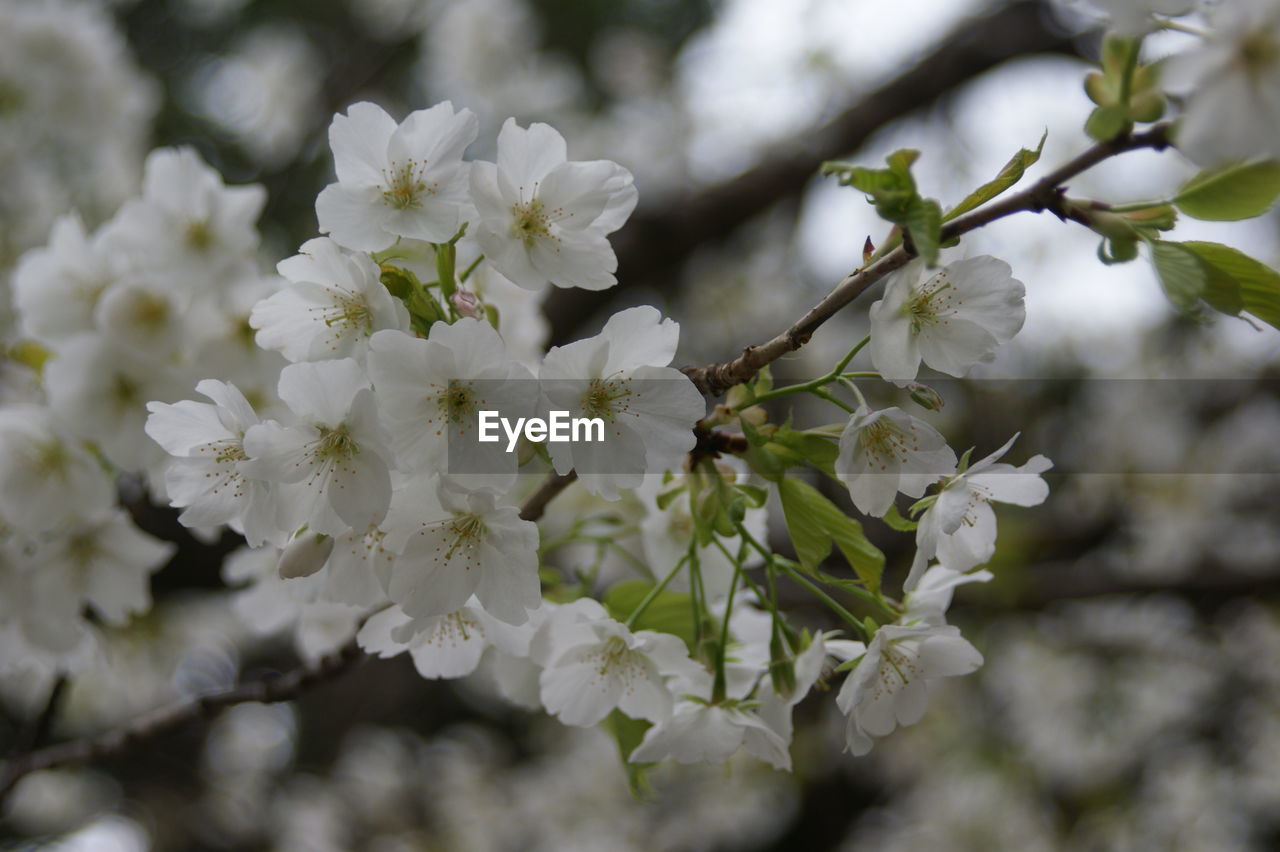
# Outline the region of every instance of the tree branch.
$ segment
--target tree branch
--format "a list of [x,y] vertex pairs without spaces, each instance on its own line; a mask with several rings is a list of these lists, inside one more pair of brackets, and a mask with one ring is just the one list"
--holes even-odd
[[[816,329],[883,277],[907,264],[913,256],[904,246],[899,246],[878,260],[852,273],[840,282],[817,304],[786,330],[762,344],[749,346],[736,359],[701,367],[684,367],[683,371],[705,395],[718,396],[734,386],[750,380],[759,369],[807,343]],[[1067,218],[1061,202],[1066,181],[1113,156],[1142,148],[1163,149],[1169,144],[1167,124],[1160,124],[1143,133],[1122,135],[1112,140],[1098,143],[1024,190],[992,202],[947,224],[941,232],[944,242],[1017,212],[1051,210],[1061,218]]]
[[242,684],[227,690],[183,702],[145,714],[124,727],[95,736],[60,743],[15,756],[0,766],[0,800],[6,795],[20,779],[33,772],[59,766],[83,764],[120,754],[138,743],[157,737],[186,723],[202,718],[211,718],[224,708],[249,702],[272,703],[295,699],[313,685],[339,675],[365,657],[353,639],[341,649],[310,666],[304,666],[250,683]]
[[[769,153],[760,163],[736,177],[654,210],[639,210],[613,238],[620,280],[662,292],[674,290],[680,283],[679,268],[701,246],[720,241],[780,201],[803,193],[821,162],[853,153],[880,129],[923,108],[998,65],[1021,56],[1048,53],[1079,55],[1072,37],[1053,24],[1046,2],[1022,0],[1005,4],[983,16],[964,21],[917,64],[875,90],[865,94],[823,126]],[[556,288],[547,305],[553,341],[564,342],[595,313],[603,309],[617,295],[612,291],[597,292]]]
[[571,471],[563,476],[554,472],[549,474],[537,490],[525,500],[520,509],[520,518],[527,521],[535,521],[542,517],[548,504],[577,478],[577,471]]

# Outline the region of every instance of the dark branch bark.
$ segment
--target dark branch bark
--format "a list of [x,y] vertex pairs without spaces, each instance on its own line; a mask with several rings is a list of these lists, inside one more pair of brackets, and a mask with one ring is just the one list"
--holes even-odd
[[122,753],[137,743],[156,737],[181,725],[202,718],[210,718],[223,709],[237,704],[253,702],[272,703],[294,699],[315,684],[336,677],[365,656],[353,640],[340,650],[310,666],[303,666],[274,676],[157,710],[140,717],[127,726],[95,736],[64,742],[15,756],[0,767],[0,800],[4,797],[20,779],[33,772],[58,766],[83,764]]
[[567,474],[562,475],[551,472],[540,486],[522,505],[520,511],[520,517],[527,521],[535,521],[542,517],[548,504],[577,478],[576,471],[571,471]]
[[[737,177],[659,210],[639,210],[612,240],[619,260],[619,278],[627,286],[643,286],[668,293],[678,284],[680,266],[701,246],[720,241],[780,201],[800,194],[823,161],[854,152],[881,128],[928,105],[998,65],[1016,57],[1043,53],[1078,54],[1073,40],[1053,23],[1044,2],[1019,0],[982,17],[965,22],[911,69],[866,95],[815,132],[771,154],[760,163]],[[554,291],[548,304],[553,341],[564,342],[595,313],[609,304],[613,292],[596,293],[575,289]]]
[[[762,344],[749,346],[736,359],[701,367],[687,367],[682,369],[704,394],[718,396],[733,386],[749,381],[759,369],[807,343],[814,332],[832,316],[889,273],[905,265],[913,258],[904,246],[900,246],[878,260],[852,273],[840,282],[817,304],[786,330]],[[1168,145],[1168,125],[1161,124],[1144,133],[1124,135],[1095,145],[1024,190],[992,202],[947,224],[941,233],[944,242],[1017,212],[1051,210],[1064,219],[1067,214],[1061,202],[1065,182],[1112,156],[1143,148],[1162,149]]]

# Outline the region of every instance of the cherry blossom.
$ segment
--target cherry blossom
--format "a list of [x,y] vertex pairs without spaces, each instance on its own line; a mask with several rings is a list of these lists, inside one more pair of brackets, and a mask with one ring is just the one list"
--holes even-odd
[[320,229],[346,248],[361,251],[379,251],[402,237],[437,242],[448,241],[458,229],[465,209],[470,205],[467,194],[468,166],[462,161],[462,153],[478,134],[476,115],[465,109],[456,112],[450,102],[444,101],[426,110],[411,112],[400,125],[376,104],[363,102],[352,105],[345,115],[336,115],[328,131],[338,180],[324,189],[315,202]]
[[527,130],[509,118],[499,134],[497,163],[477,162],[472,166],[471,190],[480,219],[477,239],[489,263],[510,280],[525,288],[537,288],[549,281],[557,286],[599,290],[614,286],[617,260],[606,236],[622,226],[636,205],[637,195],[630,171],[610,161],[569,162],[564,138],[548,124],[534,123]]

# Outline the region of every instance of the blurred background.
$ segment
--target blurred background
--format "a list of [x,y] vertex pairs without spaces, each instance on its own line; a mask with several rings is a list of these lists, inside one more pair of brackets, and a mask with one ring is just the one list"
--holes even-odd
[[[987,656],[982,670],[936,690],[924,722],[886,738],[864,759],[842,755],[842,723],[828,692],[799,705],[792,775],[744,759],[724,768],[660,769],[648,801],[632,799],[612,741],[601,731],[573,729],[499,701],[482,675],[456,683],[424,682],[405,658],[365,662],[293,703],[239,706],[95,765],[27,777],[4,804],[0,848],[82,850],[518,850],[541,849],[1266,850],[1280,844],[1280,331],[1226,318],[1202,325],[1175,315],[1145,261],[1104,268],[1092,233],[1045,216],[1019,215],[974,234],[955,253],[999,255],[1027,285],[1027,326],[972,382],[937,382],[948,405],[931,419],[956,447],[985,455],[1020,430],[1012,462],[1040,452],[1055,460],[1050,501],[1032,510],[1002,507],[994,583],[960,590],[952,618]],[[191,145],[231,183],[261,182],[270,194],[261,225],[266,269],[316,233],[313,199],[333,175],[325,131],[334,112],[367,98],[398,116],[447,98],[478,113],[483,129],[471,156],[489,157],[504,118],[552,123],[568,138],[571,159],[612,158],[634,171],[642,202],[615,238],[621,285],[608,292],[554,291],[531,338],[556,344],[594,333],[612,309],[654,303],[684,326],[679,364],[719,361],[779,331],[860,262],[863,241],[885,233],[861,195],[814,176],[824,158],[876,163],[899,146],[923,150],[916,171],[923,193],[952,204],[1048,131],[1040,172],[1082,149],[1089,104],[1080,84],[1100,36],[1076,9],[1027,0],[457,0],[0,0],[0,275],[46,238],[54,217],[77,208],[92,227],[137,190],[143,156],[155,145]],[[257,571],[229,534],[213,544],[192,539],[167,511],[133,500],[138,524],[182,547],[153,581],[154,611],[108,637],[109,664],[66,685],[48,742],[105,729],[165,702],[289,668],[298,660],[290,617],[272,634],[249,630],[238,615],[275,611],[231,588]],[[1071,194],[1117,202],[1160,197],[1195,170],[1175,153],[1138,152],[1107,163],[1073,183]],[[816,376],[863,336],[869,295],[822,329],[805,349],[775,366],[778,378]],[[1240,224],[1181,222],[1174,238],[1225,241],[1274,266],[1280,263],[1280,220],[1274,215]],[[0,750],[21,746],[48,688],[0,683]],[[909,537],[867,524],[898,580],[911,558]],[[1180,49],[1184,35],[1151,39],[1153,55]],[[797,420],[830,419],[830,413],[796,407]],[[807,624],[826,624],[822,610],[803,611]],[[569,494],[548,521],[574,512]]]

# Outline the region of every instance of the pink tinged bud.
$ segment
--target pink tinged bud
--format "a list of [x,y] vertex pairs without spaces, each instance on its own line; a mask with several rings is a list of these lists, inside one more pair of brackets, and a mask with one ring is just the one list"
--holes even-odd
[[279,576],[283,579],[292,579],[310,576],[318,571],[324,566],[334,547],[334,539],[330,536],[304,532],[294,537],[281,554],[278,563]]
[[459,288],[451,295],[450,300],[454,307],[462,316],[475,319],[482,319],[484,315],[483,307],[475,294],[469,291]]

